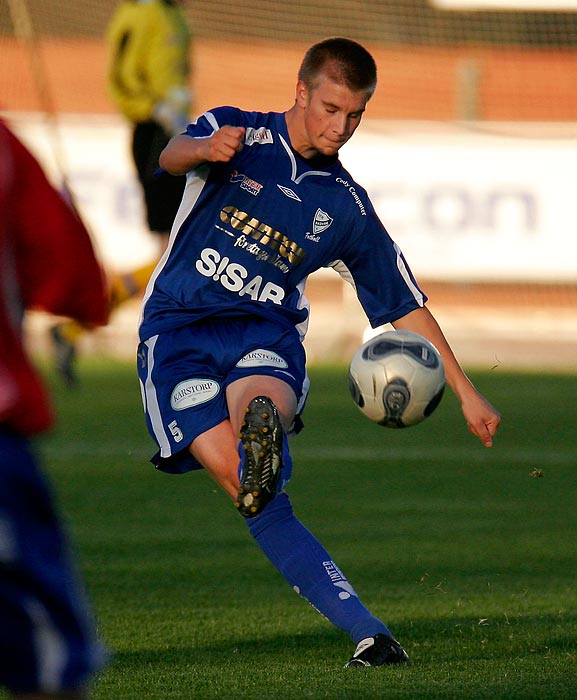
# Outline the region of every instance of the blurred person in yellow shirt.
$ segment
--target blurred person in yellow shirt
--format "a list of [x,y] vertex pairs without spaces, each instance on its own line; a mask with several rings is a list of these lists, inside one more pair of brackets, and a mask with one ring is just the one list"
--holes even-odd
[[[173,177],[159,170],[158,157],[172,136],[186,130],[191,107],[190,78],[190,57],[191,35],[182,5],[182,0],[123,0],[117,7],[111,19],[107,33],[109,60],[107,75],[108,92],[121,113],[130,122],[132,133],[132,157],[142,192],[148,229],[158,241],[158,258],[165,250],[172,225],[182,198],[186,177]],[[75,365],[77,340],[87,330],[76,322],[69,321],[52,326],[51,333],[58,371],[70,386],[77,382]],[[110,311],[142,292],[157,262],[156,258],[148,264],[126,273],[112,275],[110,281]]]

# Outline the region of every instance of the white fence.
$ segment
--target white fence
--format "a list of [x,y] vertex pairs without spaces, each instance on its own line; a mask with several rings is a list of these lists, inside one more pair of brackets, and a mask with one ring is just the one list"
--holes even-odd
[[[465,128],[419,123],[383,123],[367,121],[342,151],[342,160],[351,173],[368,191],[381,218],[403,250],[417,278],[427,280],[577,283],[577,183],[574,173],[577,160],[577,139],[539,139],[507,136]],[[122,121],[113,117],[61,116],[56,134],[38,115],[7,115],[13,127],[58,181],[55,151],[65,169],[77,203],[91,231],[107,270],[123,270],[151,261],[156,253],[156,243],[146,229],[140,191],[135,179],[130,154],[130,132]],[[501,308],[469,309],[459,304],[437,308],[431,304],[461,360],[487,367],[497,361],[507,366],[545,367],[559,365],[577,368],[577,310],[517,309],[512,298]],[[348,357],[366,329],[363,315],[346,292],[332,304],[314,304],[307,344],[311,359]],[[131,355],[135,346],[137,303],[115,316],[110,326],[86,344],[99,350]],[[515,125],[501,125],[510,134]]]

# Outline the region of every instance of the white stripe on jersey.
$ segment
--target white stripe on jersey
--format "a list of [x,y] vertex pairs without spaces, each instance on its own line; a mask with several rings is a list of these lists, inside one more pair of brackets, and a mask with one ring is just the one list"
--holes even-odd
[[154,270],[149,280],[143,298],[138,323],[139,327],[143,321],[145,306],[153,291],[154,285],[157,278],[165,265],[174,244],[177,234],[189,213],[192,211],[206,183],[210,169],[210,165],[206,164],[200,166],[195,170],[189,172],[186,177],[187,179],[182,200],[176,215],[171,231],[167,247]]
[[424,303],[423,295],[418,288],[413,282],[403,259],[401,250],[397,244],[393,242],[393,246],[397,254],[397,267],[401,275],[418,304],[422,307]]
[[[392,244],[397,254],[396,261],[397,267],[408,288],[411,292],[417,303],[422,307],[424,303],[423,295],[418,288],[413,282],[405,264],[400,247],[395,243]],[[349,283],[356,291],[356,285],[348,267],[340,260],[336,260],[328,265],[338,272],[342,279]]]
[[297,306],[298,309],[306,309],[306,318],[300,323],[295,326],[300,338],[301,342],[303,341],[308,330],[310,314],[310,303],[304,292],[306,284],[307,278],[304,278],[297,286],[299,293],[299,300]]
[[220,128],[220,126],[217,121],[212,112],[208,111],[209,112],[205,112],[202,116],[204,116],[208,122],[212,127],[214,131],[218,131]]
[[349,269],[346,265],[342,260],[337,260],[330,263],[327,267],[332,267],[341,277],[345,281],[349,283],[356,292],[356,287],[354,279]]

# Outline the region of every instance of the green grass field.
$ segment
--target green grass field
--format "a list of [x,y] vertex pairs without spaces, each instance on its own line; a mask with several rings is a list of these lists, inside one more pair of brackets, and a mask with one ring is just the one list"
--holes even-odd
[[42,452],[71,526],[102,633],[114,656],[111,664],[94,685],[95,700],[160,700],[284,698],[448,700],[577,698],[577,376],[480,374],[472,378],[505,417],[495,446],[488,451],[469,434],[453,395],[447,394],[436,413],[425,423],[401,432],[370,425],[347,396],[346,368],[311,368],[312,389],[305,417],[306,430],[292,442],[295,470],[289,490],[297,515],[321,539],[372,611],[386,621],[413,659],[410,668],[342,669],[355,645],[297,596],[262,556],[233,507],[203,473],[175,477],[157,473],[147,462],[154,447],[145,430],[137,382],[131,364],[83,362],[81,387],[70,392],[53,383],[60,420],[58,430],[41,442]]

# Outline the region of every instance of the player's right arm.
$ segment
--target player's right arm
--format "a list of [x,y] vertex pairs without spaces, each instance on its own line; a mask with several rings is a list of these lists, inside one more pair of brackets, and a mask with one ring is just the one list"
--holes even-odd
[[463,371],[456,358],[438,323],[427,307],[423,306],[392,322],[395,329],[405,329],[418,333],[431,341],[440,352],[445,369],[447,382],[460,401],[463,414],[467,422],[469,429],[473,435],[477,436],[486,447],[492,447],[494,437],[501,421],[501,415],[478,391]]
[[237,152],[242,150],[245,131],[244,127],[225,125],[208,137],[192,138],[188,135],[178,135],[172,138],[161,154],[159,161],[161,167],[172,175],[183,175],[205,163],[227,162],[231,160]]

